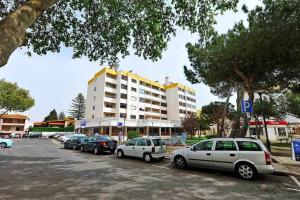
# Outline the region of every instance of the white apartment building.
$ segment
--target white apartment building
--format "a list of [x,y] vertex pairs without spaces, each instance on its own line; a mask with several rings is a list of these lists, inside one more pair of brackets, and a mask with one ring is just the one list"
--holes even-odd
[[[117,136],[120,131],[127,133],[127,131],[136,130],[145,135],[151,135],[170,136],[173,134],[181,133],[181,122],[188,114],[196,112],[196,106],[195,91],[191,88],[178,83],[169,82],[167,77],[165,85],[142,77],[129,71],[116,71],[106,67],[95,74],[93,78],[88,81],[88,85],[84,126],[85,131],[89,133],[95,133],[108,134],[112,136]],[[75,128],[80,128],[80,122],[76,122]]]

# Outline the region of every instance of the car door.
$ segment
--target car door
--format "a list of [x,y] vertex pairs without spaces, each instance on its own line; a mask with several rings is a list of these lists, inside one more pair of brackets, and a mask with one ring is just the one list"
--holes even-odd
[[234,140],[216,140],[215,149],[214,147],[213,155],[214,167],[227,170],[230,169],[230,170],[233,169],[233,165],[236,160],[237,160],[239,156],[239,152],[237,150],[237,146]]
[[212,153],[213,141],[211,140],[205,140],[195,145],[190,148],[187,154],[188,159],[187,160],[188,164],[191,165],[199,166],[204,167],[208,167],[211,165],[212,159]]
[[96,140],[95,136],[89,138],[89,142],[87,144],[88,151],[93,151],[94,149],[95,142]]
[[142,138],[139,138],[137,141],[134,152],[133,152],[135,157],[143,158],[143,155],[146,150],[146,139]]
[[136,145],[137,139],[133,139],[129,140],[126,144],[124,148],[124,154],[127,156],[135,156],[134,153]]

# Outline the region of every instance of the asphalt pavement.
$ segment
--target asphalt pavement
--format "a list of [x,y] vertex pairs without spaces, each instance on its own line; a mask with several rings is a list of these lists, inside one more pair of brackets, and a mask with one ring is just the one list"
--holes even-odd
[[14,147],[0,150],[0,200],[15,200],[20,199],[25,200],[62,199],[66,200],[71,199],[116,199],[120,200],[125,199],[181,199],[220,199],[224,200],[229,199],[300,199],[300,188],[290,176],[284,175],[260,175],[257,180],[249,181],[243,180],[236,177],[231,173],[216,171],[215,170],[193,169],[180,170],[168,163],[168,160],[155,162],[148,164],[141,160],[128,158],[122,159],[116,158],[116,155],[95,155],[78,151],[68,150],[63,149],[61,145],[49,139],[15,139]]

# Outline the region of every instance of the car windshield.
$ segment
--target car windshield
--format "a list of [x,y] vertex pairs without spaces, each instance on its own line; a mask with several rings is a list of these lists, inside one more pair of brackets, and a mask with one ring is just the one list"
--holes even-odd
[[162,146],[163,144],[162,140],[160,139],[153,139],[154,146]]
[[102,135],[100,136],[95,136],[95,140],[112,140],[112,138],[108,136]]

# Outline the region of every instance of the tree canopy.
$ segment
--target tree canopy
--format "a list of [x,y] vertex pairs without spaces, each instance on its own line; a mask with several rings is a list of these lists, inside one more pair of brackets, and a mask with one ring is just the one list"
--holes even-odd
[[276,88],[277,90],[299,86],[300,80],[299,78],[300,68],[300,1],[296,0],[284,0],[280,1],[268,0],[263,0],[264,6],[258,6],[250,12],[244,5],[243,9],[248,15],[249,26],[247,27],[241,22],[235,24],[234,27],[225,34],[214,34],[206,41],[193,44],[187,44],[188,53],[191,64],[191,69],[185,66],[184,69],[187,79],[193,83],[203,82],[212,88],[220,91],[224,88],[236,87],[241,84],[248,94],[253,103],[255,91],[260,91],[273,92]]
[[58,120],[58,117],[57,112],[54,108],[52,111],[50,111],[49,115],[44,118],[45,123],[47,121],[55,120]]
[[58,119],[61,120],[65,120],[66,116],[65,118],[65,115],[63,111],[62,110],[59,114]]
[[34,99],[30,96],[29,91],[18,87],[17,83],[12,83],[8,82],[3,79],[0,79],[0,117],[4,114],[8,113],[9,112],[23,112],[29,109],[34,106]]
[[82,120],[80,119],[84,118],[85,114],[85,99],[83,94],[81,93],[80,93],[73,99],[72,100],[71,109],[69,110],[69,114],[74,118],[78,120]]
[[70,47],[74,50],[73,58],[85,56],[94,61],[98,59],[101,63],[106,62],[113,64],[117,63],[119,56],[124,57],[130,54],[129,49],[138,56],[142,56],[146,59],[157,60],[162,56],[162,52],[166,49],[168,42],[175,33],[178,26],[200,34],[201,38],[204,38],[212,32],[213,26],[216,22],[215,17],[216,15],[229,9],[235,9],[237,4],[238,0],[226,0],[218,1],[197,0],[193,1],[187,0],[121,0],[71,0],[67,1],[59,0],[0,0],[0,44],[0,67],[5,65],[12,52],[17,48],[23,46],[27,46],[40,56],[49,52],[59,52],[63,46]]

